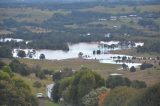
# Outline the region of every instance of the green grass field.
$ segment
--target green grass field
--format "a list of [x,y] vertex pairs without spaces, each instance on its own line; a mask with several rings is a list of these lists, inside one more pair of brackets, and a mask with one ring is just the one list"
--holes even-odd
[[[155,66],[158,68],[153,68],[146,70],[142,71],[138,69],[137,70],[137,71],[133,73],[128,71],[118,70],[119,69],[123,67],[120,65],[108,64],[104,64],[100,63],[96,60],[85,60],[77,59],[59,60],[42,60],[24,59],[19,59],[21,62],[26,64],[31,67],[38,65],[45,69],[48,69],[56,71],[62,70],[62,69],[67,67],[70,68],[75,69],[73,70],[78,70],[82,67],[87,67],[98,73],[106,79],[109,75],[109,74],[114,73],[118,73],[123,74],[124,77],[127,77],[132,80],[142,80],[146,82],[148,86],[155,84],[153,83],[159,81],[160,75],[160,66],[158,65]],[[32,83],[38,79],[32,75],[28,77],[22,77],[22,79],[26,80],[27,83],[31,86],[34,84]],[[47,84],[52,82],[51,78],[47,78],[49,79],[44,80],[41,81],[43,85]],[[35,89],[34,87],[33,92],[45,92],[45,89],[43,88],[39,89]],[[10,61],[7,59],[3,60],[7,63]],[[147,73],[149,72],[150,74]]]
[[80,11],[84,12],[88,12],[88,11],[92,12],[105,13],[119,14],[122,13],[132,13],[136,10],[140,12],[160,12],[160,5],[146,5],[142,6],[141,4],[141,6],[137,6],[135,10],[134,8],[136,7],[132,6],[122,5],[118,5],[114,7],[107,7],[101,6],[97,6],[90,8],[80,9]]
[[0,21],[2,21],[4,19],[12,18],[19,22],[25,21],[27,22],[40,23],[48,19],[56,13],[64,14],[65,15],[69,13],[69,11],[59,10],[51,11],[46,9],[42,10],[37,8],[0,8]]

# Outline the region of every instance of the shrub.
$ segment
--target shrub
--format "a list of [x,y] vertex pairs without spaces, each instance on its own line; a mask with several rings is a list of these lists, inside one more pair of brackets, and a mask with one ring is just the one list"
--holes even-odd
[[143,63],[140,67],[141,70],[145,70],[147,68],[152,68],[153,66],[153,64],[145,63]]
[[37,81],[33,83],[33,87],[37,88],[41,88],[42,86],[41,82]]

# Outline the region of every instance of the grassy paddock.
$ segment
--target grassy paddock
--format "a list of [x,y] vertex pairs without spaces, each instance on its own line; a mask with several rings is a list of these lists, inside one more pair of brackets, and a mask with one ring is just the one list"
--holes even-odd
[[[118,5],[114,7],[107,7],[101,6],[97,6],[90,8],[80,9],[80,11],[85,12],[91,12],[106,13],[118,14],[121,13],[132,13],[136,10],[133,9],[136,7],[132,6],[122,5]],[[144,6],[140,5],[142,6],[137,6],[136,9],[137,10],[140,12],[160,12],[160,7],[159,9],[160,5],[142,5]]]
[[69,13],[69,11],[59,10],[51,11],[46,9],[42,10],[37,8],[0,8],[0,21],[4,19],[12,18],[19,22],[25,21],[27,22],[40,23],[48,19],[53,15],[56,13],[64,14],[65,15]]
[[[136,70],[138,71],[134,72],[135,73],[127,71],[119,70],[117,70],[123,67],[121,65],[105,64],[100,63],[96,60],[86,60],[76,59],[58,60],[42,60],[24,59],[19,59],[21,62],[26,64],[31,67],[38,65],[45,69],[48,69],[56,71],[62,70],[63,68],[67,67],[71,68],[75,70],[79,70],[82,67],[87,67],[95,71],[100,74],[106,79],[109,75],[109,74],[114,73],[118,73],[123,74],[124,77],[127,77],[132,80],[142,80],[146,82],[148,86],[152,85],[158,81],[159,81],[160,77],[160,67],[159,65],[155,66],[158,68],[153,68],[142,71],[138,69]],[[24,80],[27,80],[28,84],[29,83],[34,83],[32,82],[38,80],[32,76],[34,75],[32,75],[28,77],[24,77]],[[51,79],[47,79],[49,80],[42,81],[43,83],[44,84],[48,82],[50,83]],[[9,63],[10,60],[6,59],[3,60],[7,63]],[[31,81],[28,79],[32,78],[32,80]],[[38,89],[34,89],[33,92],[36,92],[34,91]],[[43,91],[42,88],[41,90]],[[31,85],[33,84],[29,84]]]
[[[41,93],[46,94],[46,86],[47,84],[51,84],[53,81],[52,82],[52,77],[48,77],[45,79],[41,80],[38,78],[33,74],[32,74],[29,76],[25,77],[18,74],[14,74],[17,75],[15,76],[25,81],[25,83],[29,85],[31,89],[32,93],[32,94],[36,95],[37,93]],[[33,87],[33,83],[36,81],[37,81],[41,82],[42,86],[41,88],[37,88]]]

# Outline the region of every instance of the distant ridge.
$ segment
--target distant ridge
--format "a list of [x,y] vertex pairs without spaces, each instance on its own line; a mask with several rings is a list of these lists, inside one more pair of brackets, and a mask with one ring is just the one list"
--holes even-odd
[[133,1],[140,2],[160,2],[160,0],[0,0],[0,3],[14,3],[12,2],[19,3],[37,3],[52,2],[65,3],[80,2],[90,2],[99,1],[114,2],[135,2]]

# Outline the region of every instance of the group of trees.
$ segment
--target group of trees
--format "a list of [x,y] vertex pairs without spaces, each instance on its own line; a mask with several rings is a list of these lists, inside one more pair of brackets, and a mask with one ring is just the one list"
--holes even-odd
[[143,63],[140,67],[141,70],[145,70],[147,68],[152,68],[153,66],[153,64],[147,63]]
[[0,58],[11,58],[12,56],[12,49],[10,47],[6,46],[0,46]]
[[159,83],[155,85],[154,85],[151,87],[145,88],[147,89],[139,89],[141,90],[137,89],[128,87],[118,87],[112,90],[111,91],[107,97],[106,98],[105,105],[103,106],[159,106],[160,104],[159,97],[160,99],[160,83]]
[[132,81],[127,78],[119,76],[109,76],[107,80],[106,81],[106,87],[109,88],[113,89],[114,88],[120,86],[126,86],[134,88],[146,88],[147,87],[145,82],[144,81],[140,81],[136,80]]
[[6,65],[0,68],[0,105],[5,106],[3,105],[12,106],[10,105],[15,106],[38,106],[38,102],[36,98],[31,94],[31,91],[28,85],[22,80],[16,77],[13,72],[10,68],[10,67]]
[[158,42],[149,43],[149,42],[143,46],[142,47],[140,46],[137,47],[137,51],[138,53],[141,52],[139,53],[149,52],[153,52],[160,53],[160,47],[159,49],[160,41],[156,41]]
[[37,78],[41,79],[45,79],[46,77],[46,75],[53,75],[54,71],[46,69],[42,69],[39,65],[36,65],[32,67],[28,67],[26,64],[22,63],[19,61],[15,59],[13,59],[10,63],[9,65],[12,71],[16,73],[20,74],[24,76],[27,76],[31,74],[32,73],[34,73]]
[[52,96],[54,101],[57,102],[57,99],[55,99],[55,94],[58,99],[62,97],[64,100],[64,105],[76,105],[78,106],[83,105],[82,102],[83,101],[82,98],[92,90],[100,87],[104,86],[105,83],[103,78],[101,76],[87,68],[82,68],[81,70],[77,72],[73,75],[69,77],[66,77],[58,81],[57,82],[56,86],[53,87]]
[[18,73],[24,76],[26,76],[30,75],[31,71],[31,70],[27,65],[22,63],[15,59],[14,60],[13,59],[9,65],[12,71],[16,73]]
[[132,81],[127,78],[126,78],[119,76],[109,76],[105,83],[105,81],[100,75],[95,72],[94,72],[87,68],[81,68],[81,69],[73,74],[65,75],[62,70],[62,72],[58,72],[54,75],[53,76],[53,80],[57,83],[53,86],[52,91],[52,98],[54,102],[59,102],[59,100],[61,104],[65,106],[67,105],[74,106],[104,106],[106,97],[110,94],[110,90],[108,89],[112,89],[111,90],[121,86],[127,86],[127,90],[130,86],[132,91],[132,89],[137,89],[146,88],[146,86],[145,82],[136,80]]

